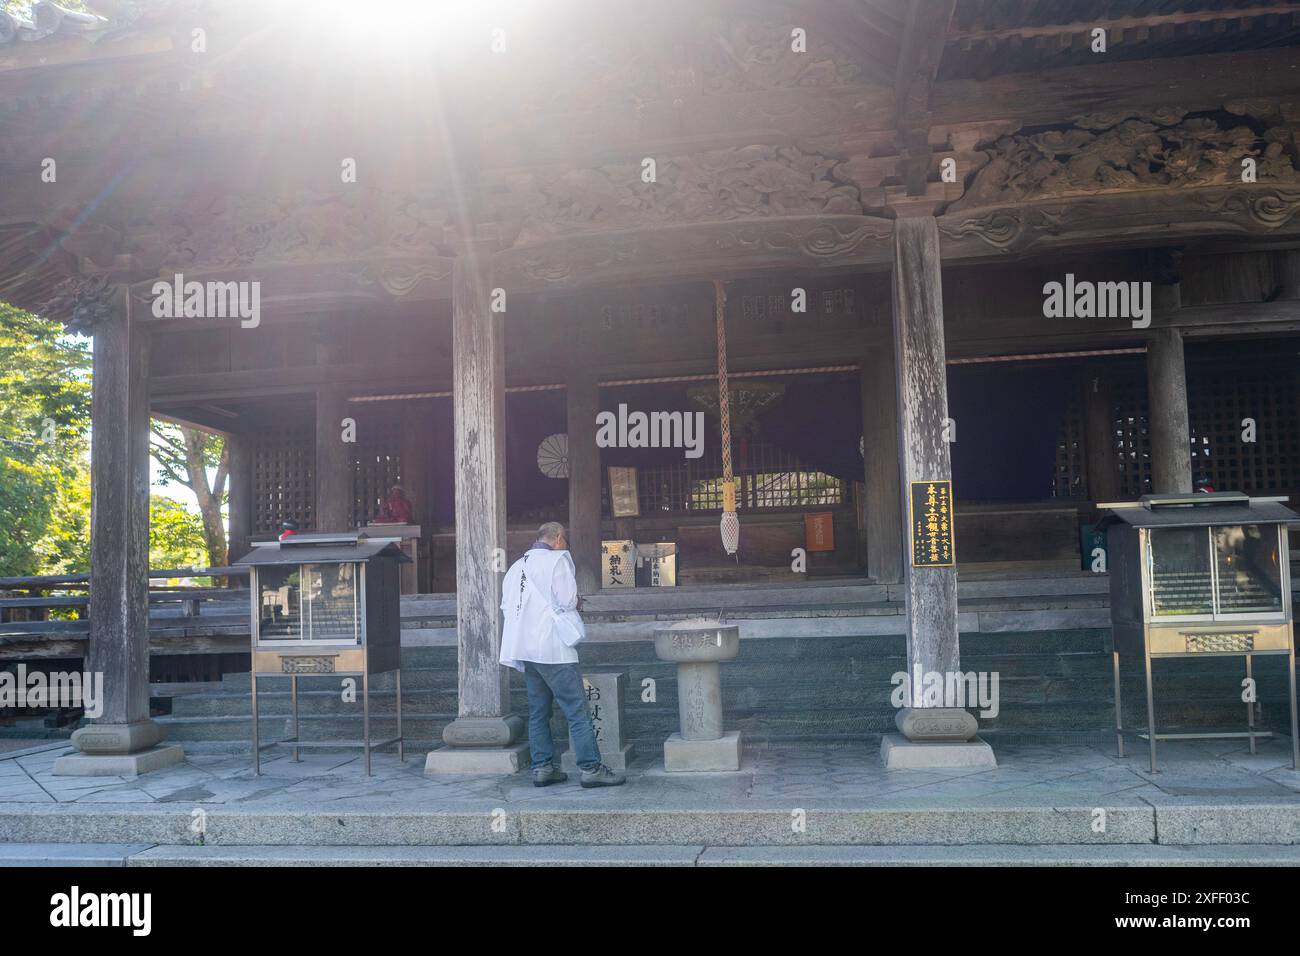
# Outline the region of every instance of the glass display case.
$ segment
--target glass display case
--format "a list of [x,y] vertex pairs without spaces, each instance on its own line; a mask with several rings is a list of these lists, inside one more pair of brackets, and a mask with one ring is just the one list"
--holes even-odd
[[[364,748],[366,771],[370,773],[370,753],[377,748],[397,743],[399,758],[404,759],[402,731],[400,653],[400,564],[409,561],[394,538],[369,537],[364,533],[341,534],[296,534],[279,541],[254,543],[253,551],[235,563],[250,568],[253,743],[255,770],[260,773],[260,753],[264,748],[285,744],[293,747],[293,760],[299,760],[299,748],[355,746]],[[298,682],[301,676],[361,677],[362,738],[357,741],[303,741],[299,735]],[[258,708],[258,677],[289,677],[293,733],[288,739],[262,743],[259,737]],[[377,742],[371,739],[370,702],[370,676],[391,671],[395,672],[397,735]]]
[[1244,658],[1246,678],[1252,677],[1252,658],[1257,655],[1288,655],[1293,765],[1300,770],[1300,740],[1297,735],[1294,637],[1287,544],[1287,523],[1299,520],[1278,498],[1253,498],[1233,492],[1186,495],[1147,495],[1137,502],[1098,504],[1109,512],[1097,526],[1106,529],[1110,580],[1117,743],[1122,757],[1125,733],[1120,714],[1120,655],[1140,656],[1144,662],[1147,700],[1147,733],[1154,771],[1156,740],[1244,737],[1254,753],[1257,739],[1272,735],[1256,728],[1254,704],[1248,702],[1246,730],[1173,734],[1155,732],[1152,681],[1152,659],[1215,656]]

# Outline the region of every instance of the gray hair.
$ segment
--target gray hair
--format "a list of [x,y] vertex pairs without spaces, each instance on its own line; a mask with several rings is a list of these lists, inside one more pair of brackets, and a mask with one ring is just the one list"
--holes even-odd
[[539,528],[537,534],[538,539],[549,543],[555,540],[560,536],[565,533],[565,528],[561,523],[552,521],[542,524]]

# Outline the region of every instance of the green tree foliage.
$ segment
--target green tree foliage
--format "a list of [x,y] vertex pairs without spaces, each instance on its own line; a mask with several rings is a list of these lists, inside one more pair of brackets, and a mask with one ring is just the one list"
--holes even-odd
[[207,558],[204,563],[211,567],[222,566],[227,562],[225,529],[221,510],[226,498],[228,473],[228,461],[224,437],[187,426],[153,420],[151,433],[151,452],[159,467],[161,485],[179,484],[192,491],[198,504]]
[[171,569],[187,567],[203,566],[207,565],[207,550],[202,519],[179,502],[164,496],[153,495],[150,504],[150,556],[149,561],[151,569]]
[[[90,340],[65,334],[62,326],[0,302],[0,576],[86,573],[89,569],[90,537]],[[151,497],[151,567],[200,566],[225,563],[224,536],[217,504],[216,532],[220,537],[220,559],[210,561],[205,518],[190,512],[179,502],[160,496]],[[223,454],[219,440],[200,432],[189,457],[216,464]],[[208,498],[219,502],[226,486],[223,467],[214,488],[202,479]],[[164,475],[190,487],[189,474],[184,467],[173,477],[163,464]],[[159,422],[162,429],[176,429]]]
[[90,562],[90,467],[88,451],[83,448],[75,463],[75,470],[71,480],[61,483],[49,524],[36,549],[39,565],[36,573],[53,575],[87,573]]
[[64,335],[63,327],[0,302],[0,576],[39,574],[48,559],[75,561],[82,552],[74,542],[57,539],[72,527],[55,530],[56,515],[78,515],[88,504],[88,489],[77,488],[86,463],[86,446],[90,414],[89,341]]

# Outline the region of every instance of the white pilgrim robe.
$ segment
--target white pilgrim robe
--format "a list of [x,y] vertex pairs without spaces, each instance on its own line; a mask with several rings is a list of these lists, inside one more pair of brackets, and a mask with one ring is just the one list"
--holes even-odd
[[564,611],[576,609],[577,596],[575,567],[569,551],[534,548],[513,564],[506,573],[502,588],[503,632],[500,659],[501,664],[523,671],[523,662],[548,663],[576,663],[580,659],[575,649],[566,645],[554,632],[554,616],[551,610]]

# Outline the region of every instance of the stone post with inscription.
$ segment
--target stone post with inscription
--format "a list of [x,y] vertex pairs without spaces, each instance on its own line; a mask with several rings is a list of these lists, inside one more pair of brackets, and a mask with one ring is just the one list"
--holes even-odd
[[736,658],[739,648],[739,627],[708,620],[687,620],[654,630],[655,656],[677,663],[677,688],[681,729],[667,738],[664,747],[665,771],[738,771],[741,763],[741,737],[738,731],[726,732],[723,727],[719,662]]
[[[633,755],[633,745],[623,743],[624,706],[627,684],[626,673],[622,671],[599,670],[583,672],[584,688],[602,763],[616,771],[624,772]],[[570,733],[570,748],[561,755],[561,769],[570,773],[578,773],[574,744]]]
[[946,700],[945,689],[963,684],[955,678],[960,672],[950,453],[945,428],[948,415],[939,236],[933,215],[906,215],[903,210],[895,224],[895,256],[893,276],[893,313],[900,451],[900,485],[907,557],[904,563],[904,589],[908,624],[907,643],[908,683],[905,706],[895,716],[900,733],[883,736],[880,754],[886,768],[996,765],[991,748],[976,737],[977,721],[959,702]]

